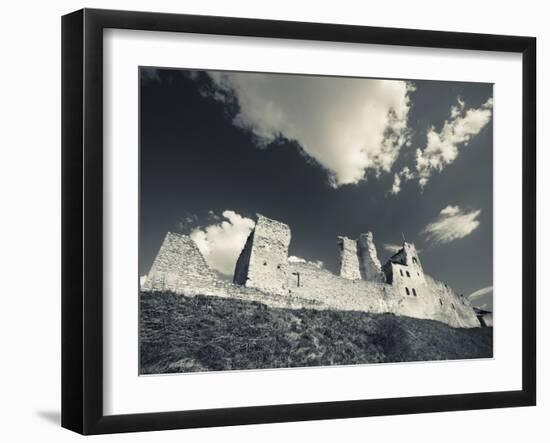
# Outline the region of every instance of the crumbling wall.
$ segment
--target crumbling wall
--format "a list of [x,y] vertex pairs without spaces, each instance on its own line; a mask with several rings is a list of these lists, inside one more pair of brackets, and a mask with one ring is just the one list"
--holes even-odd
[[338,239],[338,243],[340,255],[340,277],[351,280],[356,280],[361,279],[359,260],[357,250],[357,242],[341,235]]
[[[194,242],[189,236],[171,233],[167,234],[142,288],[145,291],[169,291],[184,295],[211,295],[260,302],[268,306],[295,309],[301,308],[346,310],[379,313],[389,312],[394,314],[441,321],[455,327],[480,327],[474,310],[466,298],[458,295],[452,289],[424,274],[419,261],[411,259],[418,256],[414,247],[404,248],[400,257],[403,263],[390,262],[383,267],[388,277],[388,283],[352,278],[343,278],[334,274],[315,263],[295,261],[288,262],[288,248],[290,241],[290,230],[287,225],[258,215],[256,227],[249,236],[237,263],[233,283],[217,279]],[[354,269],[359,273],[359,262],[355,241],[341,237],[343,255],[349,266],[350,273],[346,274],[345,265],[343,275],[356,276]],[[366,237],[363,244],[375,271],[379,268],[369,247],[372,238]],[[352,261],[353,256],[356,260],[357,266]]]
[[288,287],[289,295],[308,300],[315,300],[321,303],[325,308],[345,310],[352,310],[374,312],[391,312],[391,304],[394,297],[393,289],[390,285],[369,281],[344,279],[333,274],[328,270],[320,268],[312,263],[307,262],[303,263],[291,263],[289,267],[289,280]]
[[289,227],[285,224],[268,218],[258,214],[257,221],[237,262],[235,273],[235,282],[248,287],[253,287],[266,292],[283,295],[287,293],[288,251],[291,235]]
[[429,318],[444,322],[455,327],[479,327],[479,322],[472,306],[467,298],[457,293],[444,283],[436,280],[425,274],[427,293],[423,309],[424,316],[412,315],[422,318]]
[[385,282],[385,277],[382,271],[380,262],[378,258],[376,248],[373,239],[373,235],[371,231],[360,235],[357,241],[357,248],[359,259],[359,266],[362,279],[370,281]]
[[233,283],[240,285],[245,286],[247,281],[249,269],[249,265],[251,256],[254,236],[253,230],[249,235],[243,248],[237,260],[233,278]]
[[147,291],[171,291],[176,293],[199,294],[213,287],[216,278],[194,241],[189,236],[168,232],[165,238],[143,285],[142,290]]

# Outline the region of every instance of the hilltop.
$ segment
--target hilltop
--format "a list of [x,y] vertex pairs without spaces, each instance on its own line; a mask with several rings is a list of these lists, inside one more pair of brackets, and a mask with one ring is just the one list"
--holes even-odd
[[377,314],[362,312],[303,309],[284,309],[268,307],[261,303],[216,297],[202,296],[187,297],[170,293],[149,292],[140,294],[140,374],[147,374],[241,369],[254,369],[438,360],[482,358],[492,358],[493,328],[454,328],[441,322],[387,314]]

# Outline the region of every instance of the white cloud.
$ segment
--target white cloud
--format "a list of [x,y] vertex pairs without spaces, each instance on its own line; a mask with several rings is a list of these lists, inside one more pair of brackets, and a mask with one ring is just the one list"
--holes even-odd
[[308,261],[301,257],[295,256],[289,256],[288,258],[288,262],[291,263],[307,263],[321,269],[322,268],[324,267],[324,262],[320,260],[312,261]]
[[226,210],[221,214],[225,220],[208,226],[205,229],[197,228],[191,232],[190,236],[195,242],[211,268],[229,276],[233,275],[236,262],[249,234],[256,224],[253,220],[242,216],[231,210]]
[[409,93],[415,88],[405,81],[390,80],[322,77],[241,73],[210,73],[215,88],[205,95],[228,104],[233,104],[235,97],[238,101],[238,112],[234,118],[234,124],[251,131],[254,135],[258,145],[263,147],[281,137],[298,142],[305,152],[328,170],[332,186],[336,187],[346,184],[354,184],[366,178],[366,172],[377,174],[390,171],[399,153],[401,147],[409,141],[409,131],[407,121],[410,105]]
[[470,294],[468,297],[469,300],[472,301],[478,300],[487,294],[492,293],[493,291],[493,286],[489,286],[477,290]]
[[398,194],[401,190],[401,185],[402,181],[405,182],[410,180],[414,178],[415,174],[410,170],[408,166],[404,166],[400,172],[394,173],[394,181],[390,193],[394,195]]
[[472,233],[481,224],[477,219],[482,210],[473,210],[469,212],[465,212],[457,206],[451,206],[449,205],[440,211],[438,218],[433,222],[427,225],[422,232],[428,240],[432,241],[436,244],[443,243],[447,243],[464,237]]
[[450,120],[445,121],[442,129],[438,133],[433,126],[427,131],[427,146],[423,149],[417,149],[416,154],[416,169],[420,187],[425,187],[434,171],[440,171],[445,167],[454,162],[458,155],[460,146],[466,146],[473,136],[477,135],[487,124],[491,119],[493,103],[492,97],[478,108],[465,109],[465,102],[458,98],[458,105],[451,108],[450,115]]
[[486,310],[493,311],[493,286],[489,286],[477,290],[472,293],[467,297],[472,304]]
[[396,253],[404,246],[397,244],[384,244],[383,247],[385,250],[391,253]]
[[306,260],[300,257],[294,256],[289,256],[288,258],[288,262],[293,263],[306,263]]

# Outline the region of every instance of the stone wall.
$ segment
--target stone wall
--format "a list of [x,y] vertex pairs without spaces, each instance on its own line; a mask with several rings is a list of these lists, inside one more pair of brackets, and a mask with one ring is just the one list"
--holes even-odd
[[253,230],[249,235],[243,248],[237,260],[233,278],[233,282],[239,285],[246,286],[249,270],[249,265],[252,252],[252,248],[254,236]]
[[471,305],[467,298],[457,293],[444,283],[436,280],[425,274],[426,287],[428,296],[425,299],[422,310],[421,315],[410,315],[422,318],[429,318],[447,323],[456,327],[479,327],[479,322]]
[[202,254],[195,243],[189,236],[168,232],[148,274],[142,289],[148,291],[171,291],[176,293],[199,294],[213,287],[216,280],[215,276],[207,264]]
[[[403,248],[383,268],[385,282],[378,281],[379,265],[371,235],[362,235],[360,242],[340,237],[342,264],[339,277],[315,263],[288,260],[288,248],[290,241],[290,230],[287,225],[258,215],[258,222],[249,237],[236,265],[233,283],[217,279],[194,242],[189,236],[171,233],[167,234],[144,284],[142,291],[167,291],[190,296],[200,294],[260,302],[268,306],[295,309],[328,309],[387,313],[441,321],[455,327],[479,327],[480,323],[473,309],[466,298],[459,295],[446,285],[424,274],[414,245],[405,243]],[[368,263],[363,272],[369,272],[370,280],[361,279],[359,262],[364,259]]]
[[[369,281],[344,279],[333,274],[329,271],[318,267],[311,263],[290,263],[291,277],[288,284],[289,295],[297,296],[303,299],[319,301],[324,308],[344,310],[378,312],[391,312],[391,301],[394,297],[393,288],[389,285]],[[298,280],[293,276],[299,274],[300,285],[298,287]]]
[[382,271],[380,262],[378,258],[376,248],[373,239],[373,235],[371,231],[360,235],[357,241],[357,247],[359,258],[359,265],[362,279],[372,281],[385,282],[385,277]]
[[344,236],[338,237],[338,242],[340,257],[340,277],[352,280],[356,280],[361,279],[361,276],[359,266],[359,260],[357,250],[357,242]]
[[289,227],[283,223],[258,215],[257,221],[237,262],[235,273],[235,282],[248,287],[253,287],[269,293],[280,294],[287,294],[286,288],[288,269],[288,251],[291,235]]

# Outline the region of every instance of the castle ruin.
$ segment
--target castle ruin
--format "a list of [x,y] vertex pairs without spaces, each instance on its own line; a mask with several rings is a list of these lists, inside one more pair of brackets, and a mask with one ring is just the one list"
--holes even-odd
[[362,235],[356,240],[341,236],[337,240],[340,257],[339,276],[315,263],[289,259],[288,250],[291,238],[290,228],[284,223],[259,215],[257,221],[247,240],[237,261],[232,283],[219,279],[209,267],[193,240],[187,235],[168,233],[142,287],[142,291],[169,291],[184,295],[212,295],[260,302],[272,307],[345,310],[395,314],[444,322],[454,327],[480,327],[480,321],[469,301],[446,285],[425,274],[414,245],[408,242],[382,266],[379,260],[371,231]]

